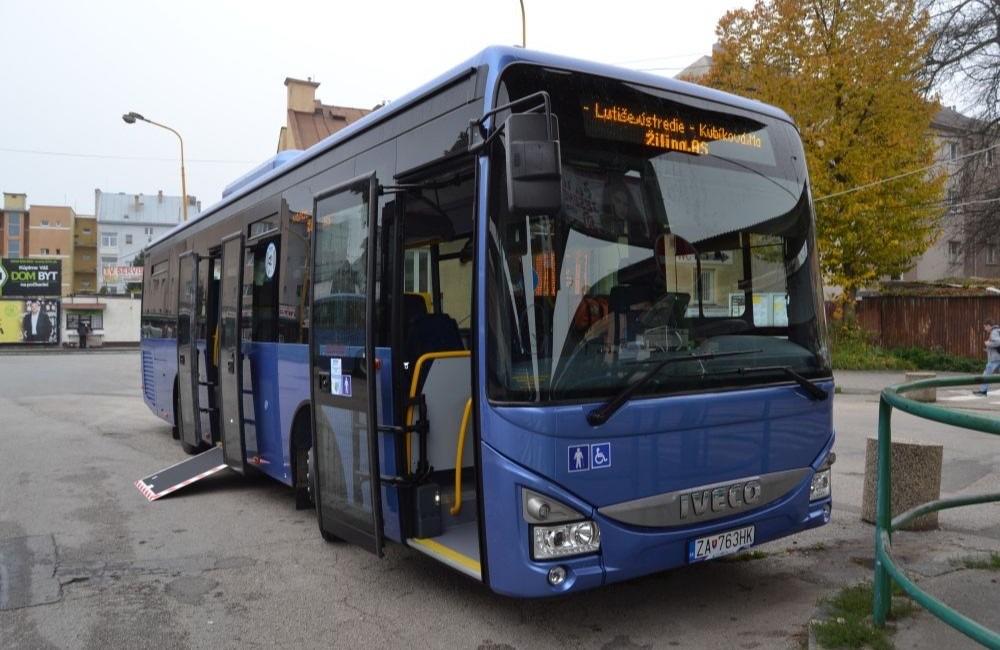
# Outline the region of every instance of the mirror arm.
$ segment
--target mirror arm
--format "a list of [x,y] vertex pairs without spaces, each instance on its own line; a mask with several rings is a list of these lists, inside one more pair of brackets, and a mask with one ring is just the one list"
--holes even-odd
[[552,140],[551,125],[551,100],[548,91],[538,91],[508,103],[490,110],[477,119],[470,122],[469,130],[476,129],[483,140],[477,144],[473,144],[470,137],[469,151],[477,154],[485,148],[492,139],[502,131],[502,125],[494,129],[491,134],[485,126],[485,121],[489,118],[504,110],[509,110],[532,101],[540,101],[522,112],[527,113],[536,112],[542,109],[546,117],[546,130],[548,139]]

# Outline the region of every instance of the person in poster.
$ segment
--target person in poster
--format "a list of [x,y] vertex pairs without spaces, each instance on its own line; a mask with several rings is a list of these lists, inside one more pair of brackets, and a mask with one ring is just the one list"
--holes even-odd
[[50,342],[52,331],[52,323],[48,315],[42,309],[42,303],[38,300],[27,300],[28,312],[24,317],[22,323],[22,333],[26,342],[39,343],[46,343]]

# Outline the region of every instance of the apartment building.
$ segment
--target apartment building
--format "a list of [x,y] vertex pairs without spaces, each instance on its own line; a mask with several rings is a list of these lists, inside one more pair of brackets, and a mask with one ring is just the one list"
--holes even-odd
[[[161,191],[151,195],[102,192],[95,189],[95,215],[97,227],[98,286],[107,293],[122,294],[126,292],[126,282],[120,279],[115,267],[131,265],[135,257],[150,243],[182,222],[183,204],[182,197],[166,195]],[[194,196],[188,196],[188,220],[195,218],[201,209],[201,204]]]

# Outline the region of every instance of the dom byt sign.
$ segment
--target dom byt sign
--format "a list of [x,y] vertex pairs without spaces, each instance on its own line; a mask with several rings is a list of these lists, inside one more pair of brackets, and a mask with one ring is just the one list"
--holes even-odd
[[18,258],[0,258],[0,296],[9,297],[24,297],[57,296],[61,294],[62,275],[61,260]]

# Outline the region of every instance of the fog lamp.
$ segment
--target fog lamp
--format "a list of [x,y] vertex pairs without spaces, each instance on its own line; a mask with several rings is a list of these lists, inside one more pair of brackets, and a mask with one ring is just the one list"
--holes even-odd
[[532,526],[533,550],[533,559],[540,560],[577,555],[598,551],[600,547],[600,532],[596,522],[589,520],[550,526]]
[[567,573],[565,568],[560,565],[549,570],[547,578],[551,586],[559,586],[565,581]]
[[816,472],[812,479],[810,487],[810,501],[813,501],[829,497],[831,493],[831,469],[828,468],[824,470]]

